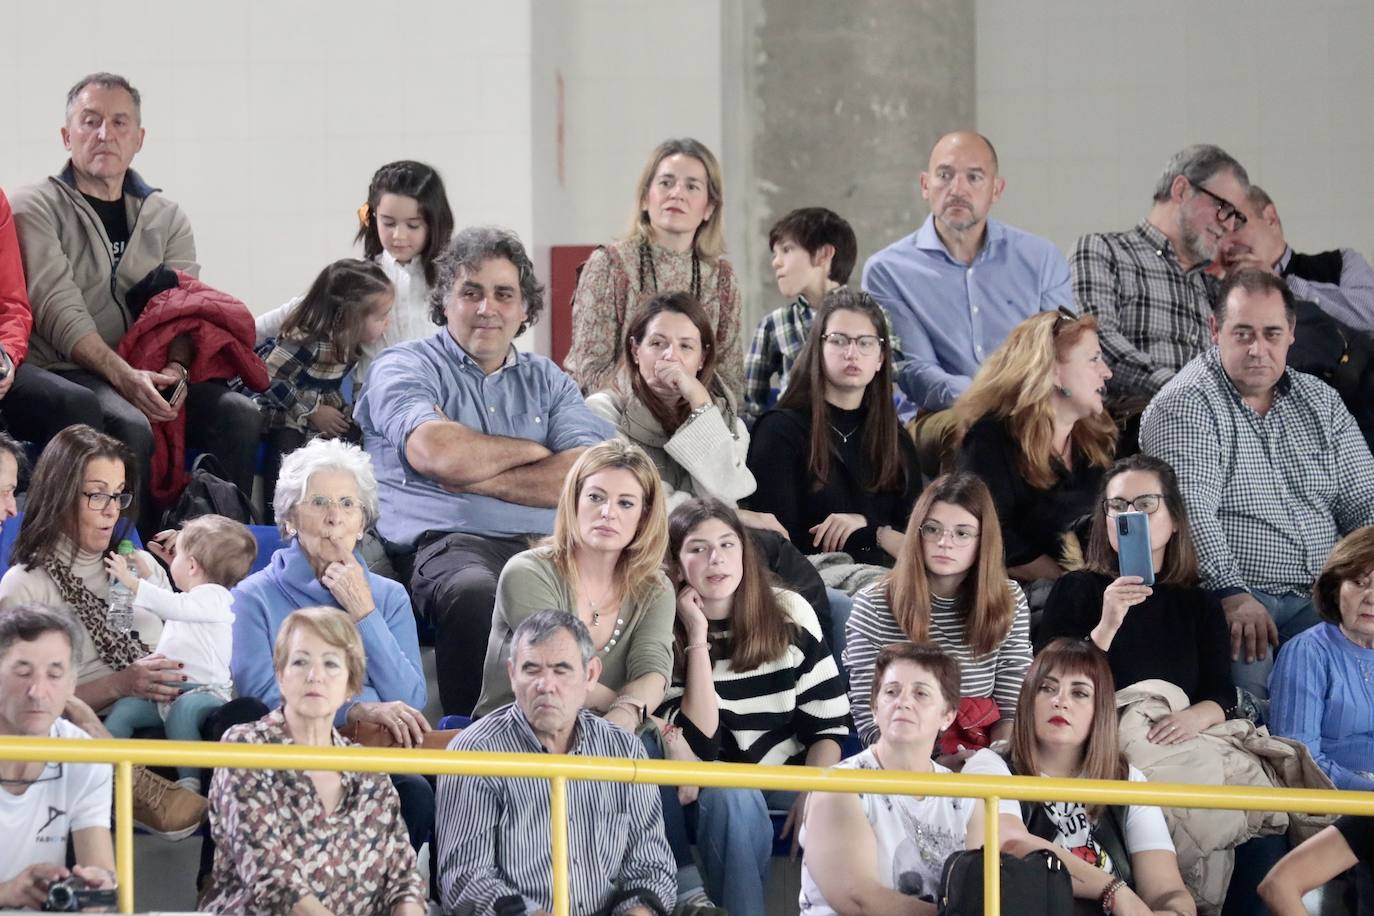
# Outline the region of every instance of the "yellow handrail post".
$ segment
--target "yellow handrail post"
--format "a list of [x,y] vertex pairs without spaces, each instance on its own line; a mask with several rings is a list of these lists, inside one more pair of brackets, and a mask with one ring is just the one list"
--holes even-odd
[[984,799],[984,894],[985,901],[984,912],[985,916],[1000,916],[1000,874],[999,797],[991,796]]
[[570,916],[570,881],[567,790],[567,778],[560,776],[551,778],[550,794],[551,802],[551,835],[553,891],[553,916]]
[[115,798],[116,842],[115,854],[116,862],[117,900],[119,913],[134,913],[134,876],[133,821],[133,766],[127,759],[116,764]]

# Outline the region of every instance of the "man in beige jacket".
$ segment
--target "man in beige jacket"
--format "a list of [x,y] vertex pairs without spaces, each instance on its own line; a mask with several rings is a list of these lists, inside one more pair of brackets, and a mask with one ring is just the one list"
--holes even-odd
[[160,264],[198,276],[194,238],[187,214],[129,167],[144,142],[140,94],[123,76],[98,72],[83,78],[69,91],[62,140],[71,157],[60,174],[14,192],[13,207],[34,321],[29,357],[18,372],[6,408],[6,417],[18,437],[42,444],[67,424],[86,423],[120,439],[133,449],[146,496],[147,462],[153,445],[151,424],[169,421],[188,403],[188,445],[217,454],[229,478],[250,493],[260,425],[256,406],[218,381],[184,385],[194,354],[187,339],[176,340],[166,366],[157,372],[135,369],[115,352],[120,340],[138,316],[141,303],[129,291]]

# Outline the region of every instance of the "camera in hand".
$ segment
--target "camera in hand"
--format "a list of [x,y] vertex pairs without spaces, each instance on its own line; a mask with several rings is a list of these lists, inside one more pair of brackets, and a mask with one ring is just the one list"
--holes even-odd
[[83,879],[74,874],[62,880],[53,882],[49,886],[43,910],[53,912],[79,912],[89,907],[110,907],[116,905],[116,893],[114,889],[101,889],[93,888]]
[[506,895],[496,899],[493,903],[493,910],[494,916],[525,916],[528,912],[522,897],[518,895]]

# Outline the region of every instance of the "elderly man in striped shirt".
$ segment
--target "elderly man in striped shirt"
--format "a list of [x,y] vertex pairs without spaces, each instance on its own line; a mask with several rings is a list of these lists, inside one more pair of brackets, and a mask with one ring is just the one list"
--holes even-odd
[[[553,900],[549,782],[542,779],[442,776],[438,784],[438,859],[442,909],[445,914],[550,913]],[[586,692],[597,681],[601,666],[586,626],[574,615],[557,609],[535,613],[514,631],[507,668],[517,701],[492,712],[459,735],[450,746],[451,750],[644,758],[644,748],[636,737],[584,708]],[[660,794],[654,786],[576,780],[568,787],[571,913],[647,916],[669,912],[676,898],[676,866],[664,833]]]

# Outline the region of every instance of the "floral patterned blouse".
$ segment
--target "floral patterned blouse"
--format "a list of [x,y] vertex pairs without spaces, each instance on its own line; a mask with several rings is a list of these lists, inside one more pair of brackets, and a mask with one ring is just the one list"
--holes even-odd
[[[407,897],[423,906],[427,892],[416,870],[416,860],[402,816],[397,793],[386,774],[342,772],[341,796],[333,814],[326,815],[311,779],[303,772],[220,768],[213,777],[210,794],[210,821],[216,852],[211,881],[202,910],[218,913],[288,914],[297,901],[313,893],[331,912],[342,914],[387,914]],[[280,707],[258,721],[231,728],[224,737],[225,742],[291,744]],[[342,747],[351,744],[333,731],[332,744]]]

